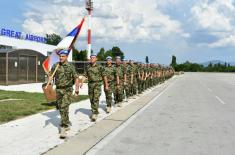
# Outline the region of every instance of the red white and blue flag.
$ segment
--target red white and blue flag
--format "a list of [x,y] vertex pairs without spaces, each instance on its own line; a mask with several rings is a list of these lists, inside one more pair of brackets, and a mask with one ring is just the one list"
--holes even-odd
[[59,55],[58,53],[62,50],[68,50],[66,51],[70,52],[72,48],[75,43],[80,32],[85,19],[83,18],[80,24],[71,31],[66,37],[61,40],[52,53],[43,63],[42,65],[44,69],[45,72],[48,73],[49,73],[49,72],[51,68],[55,63],[59,62]]

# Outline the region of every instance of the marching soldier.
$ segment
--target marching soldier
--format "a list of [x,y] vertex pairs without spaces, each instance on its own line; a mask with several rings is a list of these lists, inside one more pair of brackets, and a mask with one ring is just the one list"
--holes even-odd
[[[85,74],[88,80],[88,93],[91,105],[91,108],[92,114],[90,118],[91,118],[91,121],[96,121],[97,118],[99,113],[98,109],[99,107],[99,100],[101,93],[101,89],[103,78],[103,72],[104,74],[103,68],[102,66],[96,63],[97,59],[96,54],[91,54],[90,59],[90,63],[87,68]],[[107,81],[107,79],[104,79],[105,85],[106,86],[108,86]]]
[[[55,76],[56,94],[56,98],[58,106],[59,111],[61,116],[61,122],[60,127],[61,125],[60,132],[60,138],[66,138],[66,131],[70,130],[69,126],[70,124],[69,117],[69,106],[71,103],[71,99],[73,91],[73,86],[75,82],[75,92],[77,96],[79,93],[79,82],[78,75],[76,72],[75,67],[71,64],[68,63],[68,58],[69,52],[65,50],[61,50],[59,53],[60,58],[60,62],[52,66],[51,72],[52,74],[55,70]],[[51,82],[53,80],[52,78],[54,77],[50,77]]]
[[115,91],[114,95],[115,105],[116,103],[118,107],[122,107],[123,100],[124,96],[124,82],[126,82],[124,78],[125,77],[124,68],[122,64],[121,63],[121,58],[120,56],[116,56],[116,66],[115,64],[116,70],[116,80],[117,82],[115,86]]
[[117,82],[115,81],[116,73],[116,69],[112,64],[112,57],[108,56],[106,59],[106,66],[104,68],[104,77],[107,81],[107,83],[106,83],[104,91],[105,91],[107,107],[106,108],[106,112],[109,113],[111,112],[112,100],[112,94],[114,94],[114,87]]
[[124,85],[125,94],[124,98],[124,100],[126,96],[126,101],[127,103],[130,96],[130,84],[129,86],[130,82],[130,65],[129,65],[127,60],[125,59],[123,59],[124,74],[124,82],[125,80]]
[[140,61],[138,64],[137,62],[137,76],[138,90],[138,94],[141,94],[142,92],[142,77],[141,73],[142,69],[142,65]]
[[130,91],[131,97],[132,95],[134,99],[135,97],[133,96],[137,95],[137,86],[138,88],[137,79],[137,73],[138,75],[137,71],[138,72],[133,60],[130,60]]

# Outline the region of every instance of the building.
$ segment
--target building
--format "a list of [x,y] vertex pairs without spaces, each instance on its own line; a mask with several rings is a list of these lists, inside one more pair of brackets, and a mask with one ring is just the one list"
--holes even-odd
[[[24,35],[22,32],[18,32],[2,28],[0,32],[0,85],[4,85],[19,84],[28,83],[45,82],[45,75],[44,71],[42,67],[42,63],[46,58],[56,47],[56,46],[45,44],[45,38],[28,34]],[[72,61],[72,55],[71,53],[68,60]]]
[[41,65],[44,60],[45,60],[46,56],[36,51],[27,49],[1,49],[0,52],[0,84],[3,85],[16,84],[29,83],[44,82],[45,80],[45,76],[44,71]]

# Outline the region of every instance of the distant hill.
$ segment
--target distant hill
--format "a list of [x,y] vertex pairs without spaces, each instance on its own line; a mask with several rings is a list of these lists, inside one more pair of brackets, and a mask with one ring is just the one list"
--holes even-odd
[[[205,67],[207,67],[211,62],[214,66],[214,64],[219,64],[217,63],[224,64],[225,64],[225,61],[217,60],[211,60],[213,61],[208,61],[200,64],[203,65]],[[235,62],[227,62],[226,63],[231,65],[229,66],[235,66]]]

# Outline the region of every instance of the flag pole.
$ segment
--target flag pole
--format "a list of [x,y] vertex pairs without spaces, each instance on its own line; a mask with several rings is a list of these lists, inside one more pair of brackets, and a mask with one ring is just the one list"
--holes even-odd
[[47,84],[45,87],[46,90],[47,88],[50,84],[52,80],[52,79],[54,76],[57,70],[58,70],[59,65],[58,63],[52,75],[50,76],[49,77]]

